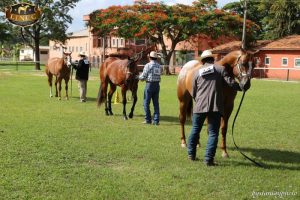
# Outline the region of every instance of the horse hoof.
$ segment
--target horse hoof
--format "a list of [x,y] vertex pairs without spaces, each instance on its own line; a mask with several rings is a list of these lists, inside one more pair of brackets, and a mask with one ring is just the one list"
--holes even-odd
[[125,120],[128,120],[128,117],[126,116],[125,115],[123,119]]
[[201,146],[200,142],[198,145],[197,143],[197,148],[200,148]]
[[62,98],[58,98],[59,102],[61,99]]
[[109,115],[113,115],[112,111],[111,113],[110,111]]
[[229,158],[229,155],[225,152],[222,153],[222,158]]
[[54,95],[50,95],[50,98],[54,97],[52,96]]
[[131,113],[127,116],[130,118],[133,118],[133,113]]
[[182,143],[181,146],[182,148],[186,148],[186,144],[184,143]]

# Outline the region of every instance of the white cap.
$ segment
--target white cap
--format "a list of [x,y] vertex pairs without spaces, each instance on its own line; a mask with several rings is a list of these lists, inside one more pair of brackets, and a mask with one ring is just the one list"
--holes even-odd
[[155,51],[151,51],[150,53],[150,57],[155,58],[157,58],[157,53]]
[[79,56],[86,56],[85,52],[81,51],[79,54]]
[[213,59],[214,57],[211,51],[210,50],[206,50],[204,51],[203,51],[200,57],[201,62],[204,58],[212,57]]

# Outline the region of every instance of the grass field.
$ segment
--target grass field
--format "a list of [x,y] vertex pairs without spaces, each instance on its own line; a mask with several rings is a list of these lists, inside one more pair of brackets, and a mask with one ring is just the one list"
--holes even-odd
[[[209,169],[202,164],[207,137],[205,128],[201,134],[202,147],[198,151],[199,162],[188,162],[186,149],[180,148],[180,141],[178,117],[178,104],[176,94],[176,76],[163,76],[161,84],[160,104],[161,108],[161,126],[142,125],[143,111],[142,102],[144,83],[139,83],[138,100],[134,118],[127,121],[123,121],[121,104],[113,105],[114,116],[105,116],[103,107],[97,109],[96,104],[99,82],[96,71],[93,71],[88,86],[88,103],[79,103],[76,81],[73,82],[73,96],[69,101],[50,98],[46,78],[43,71],[26,71],[0,70],[0,199],[229,199],[271,199],[282,197],[286,199],[300,199],[300,146],[300,83],[253,80],[252,87],[247,93],[235,126],[235,140],[246,154],[263,164],[267,168],[258,168],[242,157],[234,148],[231,135],[227,137],[230,159],[222,159],[220,149],[217,150],[216,160],[220,166]],[[191,128],[190,121],[186,127],[188,134]],[[236,105],[241,97],[240,93],[236,100]]]

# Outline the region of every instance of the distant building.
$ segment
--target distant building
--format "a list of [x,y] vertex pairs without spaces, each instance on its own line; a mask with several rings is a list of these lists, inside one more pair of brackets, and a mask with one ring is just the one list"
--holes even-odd
[[[257,61],[255,70],[254,71],[254,76],[264,78],[272,78],[286,80],[300,80],[300,35],[292,35],[283,38],[271,41],[271,40],[258,41],[251,49],[259,51],[255,55],[256,61]],[[218,54],[220,58],[231,51],[239,49],[241,45],[241,41],[235,41],[218,46],[212,49],[214,54]]]
[[[35,61],[35,57],[34,50],[30,47],[26,46],[22,48],[20,48],[20,52],[19,59],[21,61]],[[47,61],[49,57],[49,47],[47,46],[40,46],[40,62],[41,64],[45,64]]]

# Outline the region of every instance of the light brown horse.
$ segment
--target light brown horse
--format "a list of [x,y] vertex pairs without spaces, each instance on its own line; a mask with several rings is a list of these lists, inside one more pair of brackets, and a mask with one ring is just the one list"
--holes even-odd
[[[191,116],[192,110],[193,100],[191,95],[192,93],[192,80],[195,74],[202,64],[198,60],[194,60],[185,64],[179,74],[177,84],[177,94],[179,102],[179,119],[181,127],[181,146],[186,147],[185,129],[184,127],[186,120],[186,118]],[[224,58],[217,62],[220,65],[225,67],[229,74],[233,78],[237,78],[240,83],[245,83],[251,78],[252,68],[253,53],[241,49],[241,50],[231,52],[224,57]],[[221,146],[222,152],[222,157],[228,157],[228,154],[226,150],[226,136],[228,125],[228,121],[233,109],[234,105],[234,100],[236,96],[237,92],[235,91],[225,84],[224,84],[223,88],[224,100],[224,115],[221,120],[222,142]]]
[[68,53],[64,52],[63,54],[63,58],[57,58],[59,57],[51,58],[49,59],[47,64],[46,65],[45,71],[47,75],[48,79],[48,83],[50,88],[50,97],[53,97],[52,92],[52,81],[54,75],[56,77],[55,84],[56,94],[55,92],[55,97],[59,97],[59,100],[61,100],[61,94],[62,82],[63,78],[65,81],[66,99],[68,99],[68,83],[70,78],[71,66],[71,53]]
[[[128,118],[126,112],[126,105],[127,101],[126,96],[127,90],[131,90],[133,99],[133,103],[129,114],[129,118],[132,118],[136,102],[137,102],[137,96],[138,82],[139,80],[135,78],[139,74],[137,66],[137,62],[141,57],[133,58],[128,58],[124,59],[115,55],[112,57],[108,57],[101,66],[99,71],[100,77],[100,82],[101,80],[98,96],[98,106],[105,102],[105,109],[106,115],[113,115],[111,104],[112,97],[115,91],[117,86],[121,87],[122,98],[123,108],[123,116],[126,121]],[[110,89],[107,96],[108,85],[110,85]]]

